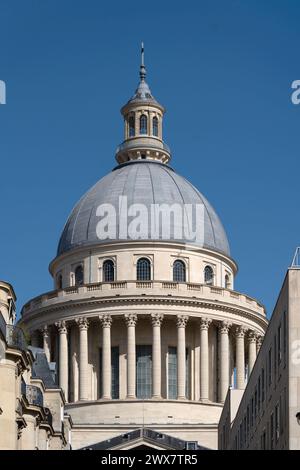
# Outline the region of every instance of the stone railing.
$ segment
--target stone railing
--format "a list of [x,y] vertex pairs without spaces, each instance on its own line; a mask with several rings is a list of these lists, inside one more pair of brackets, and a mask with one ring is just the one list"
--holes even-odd
[[27,343],[23,332],[22,329],[13,325],[6,325],[6,341],[8,346],[14,348],[24,351],[27,349]]
[[243,305],[246,308],[250,308],[265,317],[265,313],[264,306],[252,298],[241,293],[216,286],[194,283],[178,283],[170,281],[115,281],[115,282],[87,284],[79,287],[69,287],[59,290],[46,293],[32,300],[25,305],[22,310],[22,316],[25,316],[31,312],[39,308],[48,307],[67,301],[80,299],[84,300],[90,298],[92,292],[98,298],[126,294],[126,296],[131,295],[155,295],[193,298],[202,298],[206,300],[218,301],[226,303]]
[[26,398],[26,400],[30,406],[31,405],[37,406],[42,408],[43,406],[43,395],[41,390],[36,386],[31,385],[27,385],[23,379],[22,378],[21,387],[21,391],[22,395]]

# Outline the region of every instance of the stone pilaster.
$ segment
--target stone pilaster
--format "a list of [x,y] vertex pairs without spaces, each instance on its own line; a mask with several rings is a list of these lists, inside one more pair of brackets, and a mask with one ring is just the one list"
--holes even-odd
[[111,399],[111,333],[112,317],[108,314],[103,315],[99,316],[100,321],[102,325],[102,330],[103,334],[102,339],[102,399]]
[[235,333],[236,335],[236,385],[237,389],[245,389],[245,337],[246,329],[242,326],[238,326]]
[[65,397],[68,402],[68,338],[67,325],[65,321],[60,321],[55,324],[59,333],[59,386],[64,390]]
[[50,330],[47,324],[41,330],[43,338],[43,348],[48,361],[49,362],[50,362],[51,352],[51,341]]
[[250,331],[248,334],[248,345],[249,351],[248,368],[248,372],[249,378],[255,362],[256,361],[257,349],[256,343],[257,341],[257,335],[254,331]]
[[200,401],[208,401],[209,397],[209,359],[208,338],[208,333],[209,327],[211,323],[211,320],[207,318],[201,318],[200,325]]
[[163,315],[158,313],[152,313],[151,316],[153,337],[152,352],[152,383],[153,381],[152,387],[153,393],[152,391],[153,398],[161,398],[161,326],[163,319]]
[[136,349],[135,330],[137,319],[137,314],[125,314],[125,320],[127,327],[127,398],[136,398]]
[[185,329],[189,317],[186,315],[178,315],[177,318],[177,399],[186,399],[186,333]]
[[223,403],[225,400],[229,387],[229,330],[231,325],[228,321],[224,321],[219,324],[220,344],[220,369],[219,392],[219,401]]
[[257,350],[257,355],[259,351],[263,341],[263,336],[259,335],[257,335],[257,344],[256,342]]
[[89,396],[88,389],[88,328],[89,324],[88,319],[84,317],[81,317],[75,320],[79,328],[79,400],[81,401],[88,400]]

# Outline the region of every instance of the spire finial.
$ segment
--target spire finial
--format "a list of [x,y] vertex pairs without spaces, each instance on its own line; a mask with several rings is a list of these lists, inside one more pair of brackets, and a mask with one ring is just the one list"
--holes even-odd
[[146,69],[144,63],[144,44],[142,41],[141,46],[141,60],[140,71],[140,75],[141,81],[144,81],[145,79],[146,73]]

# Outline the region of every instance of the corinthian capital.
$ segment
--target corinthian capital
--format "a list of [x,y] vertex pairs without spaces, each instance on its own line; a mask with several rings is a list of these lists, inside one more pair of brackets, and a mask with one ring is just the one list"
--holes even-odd
[[45,338],[47,338],[49,335],[49,329],[48,325],[44,325],[41,329],[42,336]]
[[113,322],[111,315],[107,314],[104,314],[99,316],[99,319],[101,323],[103,328],[110,328],[112,324],[112,320]]
[[202,317],[200,321],[200,329],[203,330],[208,330],[211,323],[211,319],[203,317]]
[[88,319],[85,317],[80,317],[75,320],[80,330],[86,330],[88,329],[89,323]]
[[185,328],[189,318],[187,315],[177,315],[177,321],[176,319],[177,327],[178,328]]
[[157,313],[152,313],[151,316],[152,326],[161,326],[162,322],[164,317],[163,314]]
[[59,332],[59,334],[66,334],[67,332],[67,325],[65,321],[64,320],[62,321],[56,322],[55,324]]
[[232,325],[230,322],[226,321],[221,321],[223,322],[220,322],[218,326],[219,326],[219,330],[221,334],[228,334],[230,329]]
[[235,331],[236,337],[240,338],[244,338],[247,331],[247,330],[244,326],[240,325],[238,326],[237,326]]
[[258,338],[258,336],[256,332],[252,330],[251,329],[248,333],[248,339],[249,343],[256,343]]
[[125,314],[124,316],[127,327],[136,326],[137,320],[137,315],[135,314]]

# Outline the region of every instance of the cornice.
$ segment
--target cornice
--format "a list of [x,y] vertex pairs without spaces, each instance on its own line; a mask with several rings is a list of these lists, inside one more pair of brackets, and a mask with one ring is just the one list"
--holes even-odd
[[[138,296],[122,295],[123,296],[95,298],[91,299],[71,300],[46,307],[39,308],[26,316],[20,322],[25,324],[30,322],[40,316],[45,314],[54,312],[58,313],[73,310],[99,306],[103,309],[115,306],[131,306],[135,305],[144,306],[180,306],[211,310],[216,310],[220,312],[229,313],[255,322],[265,330],[268,324],[268,320],[263,316],[250,309],[244,308],[240,308],[237,306],[217,300],[212,301],[210,300],[182,297],[160,296],[152,296],[148,294]],[[88,317],[99,316],[99,310],[93,314],[87,314]],[[56,317],[57,321],[60,317]]]

